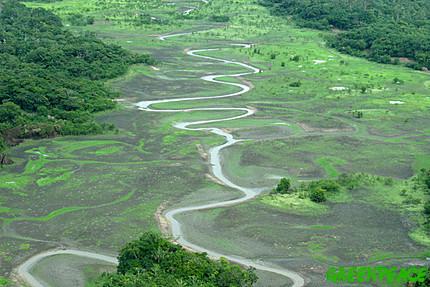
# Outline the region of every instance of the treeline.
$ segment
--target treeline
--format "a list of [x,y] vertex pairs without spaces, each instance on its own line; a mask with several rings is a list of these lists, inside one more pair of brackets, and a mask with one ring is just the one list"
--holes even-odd
[[95,123],[92,113],[114,108],[113,98],[117,95],[105,87],[103,81],[122,75],[132,63],[149,63],[153,60],[147,55],[134,55],[117,46],[105,44],[90,33],[75,35],[64,29],[59,17],[44,9],[31,9],[13,0],[3,2],[0,15],[0,155],[7,145],[15,144],[24,138],[37,138],[61,135],[74,135],[99,133],[108,127]]
[[339,30],[328,40],[328,44],[342,52],[356,56],[365,57],[376,62],[397,64],[403,60],[409,66],[416,69],[430,69],[430,1],[426,0],[302,0],[259,0],[263,5],[271,7],[272,11],[277,15],[292,16],[300,26],[317,29],[335,29]]
[[192,253],[183,249],[181,246],[173,244],[159,235],[154,233],[149,232],[144,234],[141,238],[126,245],[119,254],[119,265],[115,274],[105,274],[96,282],[94,286],[99,287],[145,287],[149,286],[154,287],[177,286],[204,287],[251,287],[257,280],[254,270],[250,269],[246,270],[223,259],[216,261],[209,259],[207,255],[203,253]]

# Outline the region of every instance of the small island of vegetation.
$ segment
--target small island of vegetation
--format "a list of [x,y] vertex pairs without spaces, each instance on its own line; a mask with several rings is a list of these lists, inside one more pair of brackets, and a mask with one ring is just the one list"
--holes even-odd
[[141,238],[132,242],[127,244],[121,251],[119,257],[119,265],[115,274],[105,274],[92,286],[97,287],[125,287],[129,286],[138,287],[192,286],[193,287],[252,287],[258,278],[253,269],[244,270],[240,266],[232,264],[225,259],[217,261],[209,259],[206,253],[194,253],[187,251],[182,247],[172,243],[157,233],[149,232],[145,232]]

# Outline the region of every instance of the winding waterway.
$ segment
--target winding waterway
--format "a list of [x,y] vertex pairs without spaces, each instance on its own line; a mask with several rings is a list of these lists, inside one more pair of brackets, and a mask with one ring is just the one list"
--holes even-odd
[[[165,215],[170,224],[172,234],[178,244],[198,252],[206,252],[210,257],[215,258],[224,257],[233,262],[246,266],[253,267],[259,270],[268,271],[288,277],[293,281],[293,287],[300,287],[304,285],[304,280],[302,276],[293,271],[275,266],[271,266],[267,263],[254,261],[243,257],[222,254],[208,249],[191,242],[186,239],[181,227],[181,223],[174,216],[186,212],[201,210],[225,207],[245,202],[257,196],[264,189],[258,188],[249,188],[237,185],[229,180],[223,173],[221,162],[221,151],[225,148],[231,146],[240,141],[234,138],[233,135],[219,128],[211,127],[207,127],[201,128],[192,126],[229,121],[238,119],[248,117],[254,114],[255,110],[247,108],[200,108],[167,110],[159,109],[152,109],[150,105],[173,102],[199,100],[208,100],[238,96],[248,92],[251,88],[247,85],[237,83],[233,83],[217,80],[217,78],[228,77],[239,77],[254,74],[260,72],[260,69],[244,63],[200,55],[197,53],[215,51],[220,49],[204,49],[200,50],[192,50],[187,52],[188,55],[214,61],[218,61],[227,64],[239,65],[251,71],[235,74],[224,74],[205,76],[200,79],[210,82],[239,87],[240,91],[233,93],[223,95],[208,97],[180,98],[149,101],[144,101],[137,104],[141,110],[155,112],[179,112],[202,111],[229,111],[234,110],[244,112],[243,114],[233,117],[211,120],[203,120],[199,121],[178,123],[174,125],[177,129],[197,131],[207,131],[223,137],[227,140],[221,145],[214,147],[209,150],[210,158],[210,167],[213,175],[225,185],[242,192],[243,196],[236,199],[218,202],[196,206],[184,207],[168,211]],[[235,44],[238,46],[250,48],[250,44]],[[184,35],[185,34],[174,34],[169,37]]]
[[[223,257],[233,262],[260,270],[275,273],[290,278],[293,283],[292,287],[299,287],[304,286],[304,278],[299,274],[293,271],[265,262],[253,260],[233,255],[222,254],[198,245],[187,240],[180,223],[175,217],[179,214],[193,211],[226,207],[244,202],[254,198],[264,189],[258,188],[249,188],[237,185],[231,181],[224,175],[221,163],[221,151],[225,148],[231,146],[240,141],[234,138],[233,135],[219,128],[213,127],[194,127],[199,125],[229,121],[248,117],[254,114],[256,110],[249,108],[203,108],[177,109],[157,109],[151,108],[152,105],[165,103],[202,100],[211,100],[239,96],[251,90],[250,86],[243,84],[226,82],[216,79],[224,77],[239,77],[259,73],[260,69],[244,63],[201,55],[198,53],[215,51],[220,49],[203,49],[187,51],[188,56],[240,66],[250,71],[236,74],[224,74],[204,76],[201,79],[209,82],[237,87],[241,90],[237,92],[221,95],[208,97],[179,98],[148,101],[143,101],[135,104],[140,110],[150,112],[164,112],[168,113],[177,112],[208,111],[237,111],[242,113],[237,116],[219,119],[176,123],[174,127],[182,130],[203,131],[210,132],[225,138],[225,142],[221,145],[214,147],[209,150],[210,158],[210,166],[212,174],[226,186],[237,190],[243,193],[242,197],[236,199],[195,206],[184,207],[168,211],[165,216],[169,222],[172,234],[178,244],[191,249],[197,252],[206,252],[210,257],[215,259]],[[17,268],[17,275],[32,287],[47,287],[38,278],[34,277],[31,273],[32,268],[43,259],[52,256],[65,254],[100,260],[113,264],[117,264],[117,259],[114,257],[85,251],[70,249],[54,250],[44,252],[32,257]],[[158,37],[161,41],[171,37],[176,37],[189,34],[190,33],[182,33]],[[251,48],[250,44],[233,44],[238,47]]]

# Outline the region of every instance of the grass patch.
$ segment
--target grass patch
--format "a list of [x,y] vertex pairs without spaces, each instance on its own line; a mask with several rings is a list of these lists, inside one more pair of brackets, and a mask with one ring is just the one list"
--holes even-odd
[[262,197],[260,200],[261,202],[277,208],[289,213],[300,215],[312,216],[316,216],[328,213],[329,211],[329,207],[325,205],[312,202],[309,198],[300,198],[300,194],[287,194],[283,195],[279,195],[275,196],[270,195]]
[[331,256],[326,254],[327,249],[325,244],[329,239],[321,237],[313,237],[311,241],[307,242],[307,246],[308,250],[313,258],[318,261],[330,264],[335,264],[339,262],[340,260],[337,256],[331,255]]
[[69,179],[72,176],[73,172],[68,171],[58,176],[49,176],[38,179],[36,182],[39,187],[42,187],[56,183],[65,181]]
[[327,176],[333,178],[337,177],[340,173],[339,172],[336,168],[335,166],[338,165],[346,164],[347,163],[343,160],[338,158],[332,157],[323,157],[318,159],[317,158],[317,163],[323,168]]
[[419,243],[428,247],[430,247],[430,238],[428,234],[424,229],[420,228],[416,229],[410,233],[410,237],[415,241]]
[[121,152],[122,150],[122,148],[118,146],[110,146],[112,147],[108,147],[100,149],[94,152],[97,156],[109,155]]
[[1,218],[6,225],[8,225],[14,222],[28,221],[29,222],[46,222],[63,215],[74,212],[79,211],[96,208],[111,206],[127,201],[133,196],[135,192],[133,191],[111,202],[98,205],[94,206],[74,206],[66,207],[55,210],[44,216],[34,217],[28,217],[22,216],[24,217],[6,218]]

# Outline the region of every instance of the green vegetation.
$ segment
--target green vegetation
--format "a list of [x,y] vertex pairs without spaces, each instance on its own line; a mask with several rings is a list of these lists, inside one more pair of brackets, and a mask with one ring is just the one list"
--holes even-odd
[[72,25],[77,26],[81,26],[90,25],[94,24],[95,20],[93,16],[85,16],[81,14],[77,14],[71,13],[73,14],[68,15],[67,20]]
[[[246,139],[223,151],[223,168],[230,181],[243,186],[274,187],[281,176],[289,178],[292,184],[287,193],[262,196],[254,201],[227,208],[182,214],[178,217],[189,240],[221,253],[256,258],[275,264],[282,262],[312,278],[312,285],[324,286],[315,270],[323,270],[326,264],[345,264],[389,260],[395,264],[428,257],[429,237],[425,227],[424,203],[429,199],[419,183],[414,191],[414,180],[408,180],[422,168],[430,169],[430,149],[428,117],[430,83],[428,74],[392,65],[383,65],[343,54],[325,45],[329,31],[305,29],[290,25],[290,21],[273,15],[255,0],[212,0],[207,5],[199,1],[179,1],[176,5],[163,1],[64,0],[50,3],[32,2],[26,6],[45,8],[59,16],[68,30],[76,36],[94,33],[105,42],[115,44],[137,53],[148,50],[163,61],[154,67],[136,65],[124,76],[106,83],[121,93],[121,108],[96,115],[97,123],[113,124],[120,130],[105,135],[68,137],[54,140],[30,141],[10,149],[10,156],[17,164],[0,170],[0,210],[2,218],[17,219],[2,227],[0,245],[1,274],[9,274],[15,263],[14,258],[30,256],[48,247],[30,239],[75,243],[76,247],[113,253],[126,242],[137,238],[143,230],[158,230],[153,214],[158,210],[235,198],[239,193],[210,181],[207,164],[207,149],[223,142],[222,138],[206,133],[175,130],[171,125],[183,121],[224,118],[238,113],[216,111],[177,113],[149,113],[127,108],[137,101],[176,97],[211,96],[237,91],[236,88],[200,81],[202,75],[245,72],[244,68],[185,56],[184,49],[223,48],[203,54],[250,63],[261,69],[261,73],[242,78],[255,86],[250,92],[235,98],[162,104],[156,108],[174,108],[247,106],[257,109],[254,116],[234,121],[211,124],[232,132],[239,139]],[[355,174],[353,190],[341,184],[339,192],[323,191],[327,201],[319,203],[310,200],[310,192],[294,192],[299,186],[324,177],[336,181],[342,173]],[[201,31],[163,41],[156,39],[161,33]],[[94,18],[94,24],[71,22],[73,13]],[[273,284],[268,277],[260,276],[260,286],[281,286],[287,284],[281,276],[278,284]],[[233,43],[254,43],[251,49],[229,46]],[[181,13],[193,6],[200,7],[186,16]],[[30,250],[20,250],[25,242],[30,242]],[[133,190],[134,195],[116,203]],[[317,269],[302,268],[303,262]],[[64,208],[83,207],[78,210]]]
[[420,185],[427,195],[428,195],[423,207],[424,224],[426,233],[430,235],[430,169],[428,170],[422,169],[420,173],[416,179],[416,184],[414,187],[415,189],[419,189]]
[[312,201],[317,203],[326,202],[326,193],[335,194],[339,192],[341,188],[340,184],[334,180],[323,180],[313,181],[309,183],[304,183],[296,188],[291,188],[291,179],[282,178],[276,188],[272,192],[271,194],[280,194],[295,193],[299,194],[299,197],[304,198],[308,197]]
[[90,33],[74,34],[64,29],[59,17],[41,8],[31,9],[14,1],[6,1],[0,12],[0,58],[2,63],[0,75],[0,153],[5,149],[7,144],[16,144],[21,138],[41,138],[59,135],[74,135],[99,133],[106,129],[112,130],[114,126],[96,123],[91,114],[113,108],[113,98],[118,95],[105,87],[103,81],[116,77],[125,73],[131,64],[144,63],[152,63],[151,59],[146,55],[131,54],[118,46],[105,44]]
[[309,194],[309,197],[311,201],[318,203],[325,202],[326,200],[326,192],[324,189],[320,188],[315,188],[317,189],[312,189]]
[[[383,204],[400,209],[420,225],[419,229],[411,230],[410,236],[417,241],[428,246],[430,239],[430,170],[422,169],[417,175],[404,182],[395,181],[393,178],[376,176],[364,174],[343,174],[335,179],[328,179],[316,180],[301,184],[296,187],[290,187],[290,179],[282,178],[277,186],[270,195],[263,198],[262,202],[296,213],[296,208],[293,208],[292,201],[299,202],[305,202],[306,198],[315,203],[332,202],[343,202],[352,200],[348,194],[352,193],[365,189],[372,189],[372,193],[368,194],[366,198],[360,198],[360,201],[367,201],[379,207]],[[307,208],[315,208],[314,213],[310,209],[309,214],[318,214],[320,209],[317,205],[308,205]],[[394,191],[398,194],[387,194],[385,199],[377,197],[383,196],[383,192],[388,189]]]
[[291,180],[286,178],[282,178],[279,183],[276,187],[272,192],[272,193],[277,194],[285,194],[289,192],[290,190],[291,184]]
[[0,286],[5,287],[11,286],[12,282],[6,278],[2,276],[0,276]]
[[272,11],[278,15],[292,15],[300,26],[318,29],[341,29],[329,41],[330,45],[342,52],[363,57],[382,63],[389,63],[398,64],[400,60],[406,58],[407,65],[417,69],[430,68],[430,23],[429,19],[430,13],[430,3],[425,0],[414,1],[410,0],[400,0],[394,2],[390,0],[361,0],[357,1],[343,0],[334,1],[330,0],[261,0],[262,4],[272,7]]
[[182,5],[171,5],[167,2],[155,0],[140,1],[130,0],[91,0],[84,2],[71,0],[53,1],[37,0],[29,1],[25,3],[32,7],[43,7],[53,11],[65,21],[71,25],[83,27],[89,25],[99,26],[98,24],[103,23],[108,26],[112,24],[116,25],[125,26],[129,29],[137,28],[162,29],[170,28],[177,24],[180,19],[185,17],[177,13],[177,7]]
[[124,287],[131,286],[136,287],[145,286],[162,287],[166,286],[225,287],[249,287],[253,286],[257,279],[253,269],[243,270],[239,266],[231,264],[227,260],[213,261],[205,254],[192,253],[184,249],[180,246],[172,243],[155,233],[145,233],[141,238],[126,245],[121,251],[119,257],[119,266],[116,274],[104,274],[101,278],[95,285],[101,287]]
[[281,194],[296,193],[300,194],[299,197],[303,198],[308,197],[312,201],[317,203],[326,202],[326,193],[337,193],[340,189],[340,185],[336,181],[330,180],[324,180],[314,181],[310,183],[306,184],[302,184],[297,188],[291,188],[291,180],[286,178],[282,178],[279,183],[276,187],[270,194]]
[[310,200],[310,198],[302,195],[298,193],[287,194],[274,196],[273,195],[265,196],[260,199],[261,202],[277,209],[283,211],[293,214],[309,216],[317,216],[328,213],[329,209],[326,205],[316,203]]

